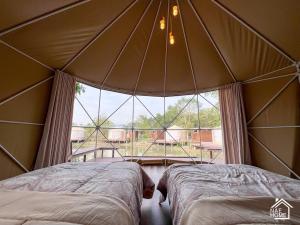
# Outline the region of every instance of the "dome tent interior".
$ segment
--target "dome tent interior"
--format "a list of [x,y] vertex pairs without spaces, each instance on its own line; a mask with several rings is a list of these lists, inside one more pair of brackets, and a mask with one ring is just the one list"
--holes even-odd
[[[62,71],[74,77],[79,81],[101,89],[129,94],[167,97],[192,94],[219,89],[226,85],[238,82],[242,84],[250,147],[253,165],[291,177],[291,170],[300,175],[300,167],[297,163],[300,159],[300,91],[299,87],[300,33],[299,27],[300,15],[300,4],[298,0],[250,1],[228,0],[126,0],[104,1],[90,0],[47,0],[43,1],[33,0],[20,2],[5,0],[1,2],[0,15],[0,60],[1,69],[0,96],[0,179],[8,178],[33,169],[42,136],[50,99],[52,83],[55,71]],[[180,13],[174,20],[169,14],[168,7],[177,3]],[[166,28],[162,31],[157,24],[163,16],[166,20]],[[175,45],[168,44],[169,30],[175,35]]]

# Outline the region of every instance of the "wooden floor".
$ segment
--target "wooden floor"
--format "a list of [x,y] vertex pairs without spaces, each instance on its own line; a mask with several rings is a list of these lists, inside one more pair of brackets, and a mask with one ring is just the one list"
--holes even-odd
[[[155,191],[154,195],[152,199],[143,199],[143,203],[141,209],[141,225],[172,225],[171,216],[170,218],[169,209],[169,205],[167,201],[160,205],[159,204],[159,200],[160,192],[156,190]],[[143,166],[143,168],[147,174],[151,177],[151,179],[155,182],[156,186],[166,167],[162,166]]]

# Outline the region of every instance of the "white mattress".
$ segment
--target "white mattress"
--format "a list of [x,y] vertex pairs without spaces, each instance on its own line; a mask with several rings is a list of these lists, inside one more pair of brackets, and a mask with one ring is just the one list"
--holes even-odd
[[249,197],[254,198],[258,196],[277,198],[300,200],[300,181],[272,173],[252,166],[242,165],[189,165],[175,164],[168,168],[163,175],[158,185],[158,190],[160,190],[162,194],[162,201],[165,201],[167,195],[170,202],[171,211],[171,215],[173,219],[173,224],[178,225],[180,222],[186,209],[196,201],[216,197]]
[[152,197],[155,185],[152,181],[137,163],[127,162],[87,162],[85,163],[66,163],[34,171],[12,178],[0,182],[0,190],[30,191],[47,192],[77,193],[93,195],[101,195],[110,196],[113,198],[118,198],[126,204],[133,215],[135,219],[135,224],[139,224],[140,216],[140,207],[142,203],[143,196],[147,198]]

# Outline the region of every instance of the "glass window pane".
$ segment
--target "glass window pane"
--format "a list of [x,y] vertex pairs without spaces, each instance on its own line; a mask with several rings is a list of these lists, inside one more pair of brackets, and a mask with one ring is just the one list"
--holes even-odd
[[[81,84],[79,90],[76,95],[79,101],[75,100],[74,103],[73,124],[71,137],[73,157],[73,161],[115,160],[148,159],[159,159],[163,164],[165,159],[169,159],[179,161],[191,161],[192,159],[199,163],[224,163],[224,155],[222,149],[222,133],[219,106],[218,91],[203,93],[196,95],[192,95],[168,97],[134,96],[94,88],[87,85]],[[97,123],[98,127],[92,122],[88,115]],[[167,130],[163,131],[163,126],[166,126]]]
[[197,125],[197,107],[196,100],[194,96],[195,95],[185,95],[187,96],[182,96],[166,97],[165,104],[166,104],[165,109],[165,126],[168,127],[175,126],[178,128],[191,127],[191,128]]
[[[132,96],[125,94],[123,94],[119,93],[110,91],[102,90],[101,93],[100,115],[102,118],[106,118],[108,117],[121,106],[122,108],[122,104],[126,104],[125,102]],[[131,116],[131,112],[127,112],[130,114]],[[117,123],[118,123],[118,121],[114,121]],[[132,111],[132,110],[133,109],[129,110]]]
[[215,92],[209,92],[202,94],[198,95],[199,103],[199,110],[200,124],[201,128],[220,128],[221,126],[221,121],[219,107],[219,103],[218,92],[214,91]]
[[[75,102],[77,108],[79,105],[81,108],[80,103],[84,109],[89,115],[93,121],[97,121],[98,114],[99,100],[99,96],[100,90],[98,89],[85,84],[77,83],[77,89]],[[78,119],[76,118],[80,119],[80,117],[75,114],[75,118]]]
[[163,98],[161,97],[138,96],[137,96],[135,99],[134,114],[134,124],[135,128],[140,129],[162,128],[163,124],[163,115],[164,111],[163,104]]

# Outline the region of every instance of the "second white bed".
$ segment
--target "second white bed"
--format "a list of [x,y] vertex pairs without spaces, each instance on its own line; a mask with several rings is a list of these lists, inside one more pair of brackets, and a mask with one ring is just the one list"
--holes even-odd
[[[170,204],[170,210],[174,225],[217,224],[223,225],[234,224],[275,223],[276,221],[269,216],[269,211],[276,198],[283,198],[292,202],[294,207],[291,216],[291,220],[287,223],[300,224],[300,181],[272,173],[252,166],[242,165],[188,165],[176,164],[169,167],[164,173],[158,185],[158,189],[162,194],[162,202],[168,197]],[[237,216],[239,214],[245,216]]]

